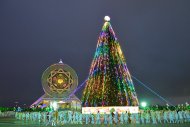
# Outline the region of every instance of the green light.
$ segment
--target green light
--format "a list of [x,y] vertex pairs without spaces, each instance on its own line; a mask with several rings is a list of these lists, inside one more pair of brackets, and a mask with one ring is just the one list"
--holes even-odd
[[147,103],[146,102],[142,102],[141,105],[144,109],[147,105]]

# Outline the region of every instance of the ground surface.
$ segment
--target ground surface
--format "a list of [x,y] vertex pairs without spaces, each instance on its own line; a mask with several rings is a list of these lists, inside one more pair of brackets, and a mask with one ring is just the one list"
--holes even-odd
[[[150,124],[140,125],[136,125],[132,124],[128,125],[106,125],[108,126],[104,125],[84,125],[86,124],[82,125],[77,125],[67,124],[62,126],[65,127],[90,127],[88,126],[93,127],[127,127],[125,126],[130,127],[190,127],[190,123],[187,123],[183,124],[162,124],[154,125]],[[0,127],[48,127],[42,124],[36,123],[31,123],[33,122],[28,123],[21,121],[16,120],[13,118],[0,118]],[[57,127],[62,127],[60,126],[59,126]]]

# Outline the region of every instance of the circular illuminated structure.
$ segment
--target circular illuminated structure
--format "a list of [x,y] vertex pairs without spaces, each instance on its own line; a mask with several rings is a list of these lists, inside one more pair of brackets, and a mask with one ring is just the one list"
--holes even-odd
[[63,64],[61,60],[59,63],[55,64],[52,65],[45,70],[42,76],[42,85],[44,90],[46,94],[52,97],[65,97],[69,96],[70,93],[77,87],[78,83],[78,78],[76,73],[71,67],[66,64]]
[[54,109],[55,110],[66,110],[81,111],[81,101],[74,95],[73,91],[77,88],[78,82],[78,78],[76,73],[71,67],[66,64],[64,64],[60,59],[60,62],[52,65],[50,66],[43,72],[41,80],[43,89],[44,89],[45,94],[43,95],[32,104],[31,107],[42,107],[40,108],[48,107],[48,106]]

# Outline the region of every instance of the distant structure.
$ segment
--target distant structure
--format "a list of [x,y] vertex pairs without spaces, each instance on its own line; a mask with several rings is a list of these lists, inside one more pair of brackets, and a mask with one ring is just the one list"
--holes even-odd
[[31,107],[51,107],[56,110],[68,110],[66,109],[73,110],[77,110],[81,111],[81,102],[75,95],[69,96],[72,91],[74,91],[78,84],[78,78],[76,72],[69,66],[63,63],[61,59],[59,62],[59,63],[54,64],[47,68],[43,73],[41,80],[42,84],[45,94],[42,96],[31,105]]

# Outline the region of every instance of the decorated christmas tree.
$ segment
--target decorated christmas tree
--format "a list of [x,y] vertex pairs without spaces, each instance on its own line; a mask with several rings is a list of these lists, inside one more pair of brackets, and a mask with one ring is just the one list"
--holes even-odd
[[105,22],[103,26],[99,36],[96,50],[91,66],[88,78],[86,82],[84,91],[83,92],[82,101],[82,105],[85,107],[109,106],[138,106],[138,101],[137,97],[131,76],[127,67],[126,62],[119,43],[114,32],[110,23],[110,18],[107,16],[105,16]]

